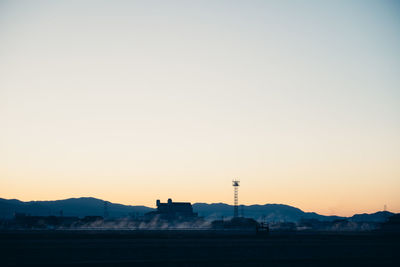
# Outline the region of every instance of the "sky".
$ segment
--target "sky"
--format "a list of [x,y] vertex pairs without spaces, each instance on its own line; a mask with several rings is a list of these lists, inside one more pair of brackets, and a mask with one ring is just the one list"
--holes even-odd
[[0,197],[24,200],[51,200],[88,196],[123,204],[155,206],[155,199],[213,203],[233,203],[232,178],[240,179],[239,204],[281,203],[326,215],[349,215],[386,209],[400,213],[400,1],[93,1],[0,1]]

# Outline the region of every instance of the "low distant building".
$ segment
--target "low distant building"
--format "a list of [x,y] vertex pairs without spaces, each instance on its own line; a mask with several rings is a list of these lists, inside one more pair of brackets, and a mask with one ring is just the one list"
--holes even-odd
[[229,220],[216,220],[211,223],[211,227],[214,229],[221,230],[250,230],[257,231],[261,226],[257,221],[251,218],[237,217],[235,217]]
[[148,219],[152,219],[156,217],[160,219],[167,220],[188,220],[197,218],[198,214],[193,212],[192,206],[190,202],[174,202],[169,198],[167,203],[161,203],[160,200],[156,200],[157,210],[155,211],[149,212],[144,215]]
[[69,227],[80,220],[78,217],[66,216],[67,217],[61,216],[33,216],[27,215],[23,213],[15,213],[14,221],[14,225],[18,228],[32,229],[37,228],[48,228],[65,227]]

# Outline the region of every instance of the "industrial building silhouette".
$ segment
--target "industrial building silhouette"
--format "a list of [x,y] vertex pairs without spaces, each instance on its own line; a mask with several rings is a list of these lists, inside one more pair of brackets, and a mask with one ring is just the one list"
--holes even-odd
[[199,216],[198,215],[198,214],[193,212],[193,210],[192,206],[190,202],[173,202],[171,198],[169,198],[167,202],[168,203],[163,203],[159,200],[156,201],[157,210],[155,211],[149,212],[145,214],[146,219],[147,218],[158,217],[159,219],[170,220],[182,220],[193,219]]

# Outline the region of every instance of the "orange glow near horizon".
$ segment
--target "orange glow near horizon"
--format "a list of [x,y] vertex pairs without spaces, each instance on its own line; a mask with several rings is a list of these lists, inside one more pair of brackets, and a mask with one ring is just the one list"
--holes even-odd
[[[227,177],[215,176],[205,173],[198,173],[196,177],[177,172],[175,177],[182,177],[180,181],[171,177],[147,176],[138,177],[119,174],[113,177],[111,173],[93,177],[86,173],[79,177],[60,176],[60,174],[41,173],[38,179],[25,179],[21,177],[31,177],[35,175],[25,173],[13,174],[14,179],[6,184],[2,182],[0,193],[2,198],[15,198],[23,201],[40,200],[56,200],[74,197],[93,197],[127,205],[143,205],[155,208],[155,199],[165,200],[171,198],[177,201],[184,201],[210,203],[217,203],[221,202],[233,205],[233,189],[230,183],[231,179]],[[350,216],[357,213],[371,213],[382,210],[384,205],[387,205],[389,211],[399,212],[397,188],[383,185],[377,189],[375,184],[365,177],[348,182],[344,188],[341,180],[335,181],[333,172],[324,180],[318,179],[319,173],[303,172],[294,177],[288,173],[266,173],[258,177],[254,174],[249,178],[242,178],[239,190],[239,203],[245,205],[262,204],[284,204],[293,206],[307,212],[315,212],[326,215]],[[274,177],[278,178],[279,182],[269,182],[265,177]],[[302,183],[295,183],[296,180],[302,180]],[[354,186],[360,189],[354,192]],[[350,179],[345,176],[341,179]],[[58,179],[51,178],[58,176]]]

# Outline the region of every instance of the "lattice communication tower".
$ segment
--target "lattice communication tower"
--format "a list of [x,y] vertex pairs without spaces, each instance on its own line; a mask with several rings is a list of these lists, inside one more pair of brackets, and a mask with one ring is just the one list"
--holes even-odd
[[236,179],[235,178],[232,182],[232,184],[234,188],[234,218],[238,217],[238,189],[240,181]]

